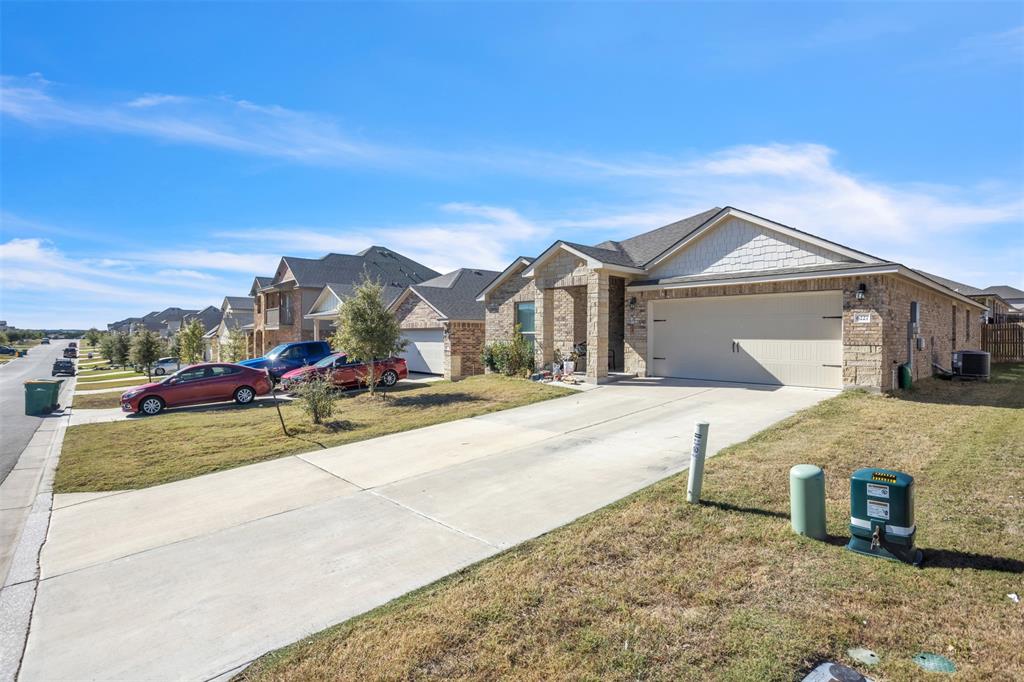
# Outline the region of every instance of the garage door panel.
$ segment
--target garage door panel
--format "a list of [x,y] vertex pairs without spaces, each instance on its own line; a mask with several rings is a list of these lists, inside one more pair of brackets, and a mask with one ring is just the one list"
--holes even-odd
[[716,297],[654,301],[651,310],[651,362],[654,375],[741,382],[840,388],[842,355],[842,292],[818,292],[809,294]]
[[403,334],[407,345],[401,356],[406,359],[409,371],[423,373],[444,374],[444,345],[442,329],[418,329],[416,330],[404,330]]

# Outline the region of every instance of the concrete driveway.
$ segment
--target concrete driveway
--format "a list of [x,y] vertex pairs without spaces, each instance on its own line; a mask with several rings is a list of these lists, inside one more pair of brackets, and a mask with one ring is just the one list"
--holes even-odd
[[245,467],[139,491],[55,496],[49,535],[41,557],[41,578],[20,679],[209,679],[237,669],[263,653],[361,613],[510,546],[551,530],[686,467],[695,419],[710,420],[709,453],[739,441],[797,411],[835,394],[831,391],[658,380],[630,380],[548,402]]

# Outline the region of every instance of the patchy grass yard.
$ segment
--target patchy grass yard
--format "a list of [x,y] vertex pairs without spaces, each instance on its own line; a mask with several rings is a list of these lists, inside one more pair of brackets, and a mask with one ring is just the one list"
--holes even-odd
[[365,393],[341,394],[332,425],[315,426],[294,402],[283,402],[281,409],[292,437],[283,435],[272,401],[261,401],[244,408],[232,405],[170,411],[161,416],[71,427],[66,434],[54,488],[55,492],[74,492],[116,490],[146,487],[322,447],[328,447],[537,402],[573,393],[568,389],[491,375],[473,377],[454,383],[398,384],[386,402]]
[[76,409],[106,409],[120,407],[120,398],[124,390],[120,389],[115,391],[93,394],[74,393],[73,398],[72,407]]
[[[94,384],[98,382],[110,382],[115,380],[120,381],[147,379],[147,375],[143,373],[139,373],[132,371],[93,372],[87,370],[79,373],[79,384]],[[98,383],[95,388],[103,387],[104,383]]]
[[[909,660],[918,651],[934,652],[953,658],[963,680],[1024,679],[1024,604],[1013,604],[1007,593],[1024,594],[1024,366],[998,367],[991,384],[926,381],[901,399],[851,391],[805,411],[708,461],[702,506],[685,504],[686,474],[675,476],[565,527],[261,659],[240,676],[245,680],[423,679],[740,680],[794,680],[815,662],[830,657],[853,665],[844,652],[853,645],[871,648],[883,657],[870,676],[890,680],[933,679]],[[847,552],[850,473],[861,466],[887,466],[915,475],[918,542],[926,554],[923,570]],[[830,543],[795,536],[789,529],[788,469],[806,461],[826,468]]]

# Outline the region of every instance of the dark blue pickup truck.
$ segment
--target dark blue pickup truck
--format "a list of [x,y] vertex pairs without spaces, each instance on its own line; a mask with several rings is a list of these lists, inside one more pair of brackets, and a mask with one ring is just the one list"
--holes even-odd
[[242,361],[237,364],[256,369],[267,369],[270,375],[276,379],[285,373],[303,366],[314,364],[332,353],[331,349],[328,343],[324,341],[305,341],[279,344],[263,356]]

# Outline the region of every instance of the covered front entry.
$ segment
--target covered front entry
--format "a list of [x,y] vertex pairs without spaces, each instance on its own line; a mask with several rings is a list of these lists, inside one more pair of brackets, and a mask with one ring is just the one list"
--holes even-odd
[[651,331],[648,364],[655,376],[842,389],[842,293],[838,291],[655,300],[648,308],[648,327]]
[[408,342],[405,351],[400,355],[406,359],[409,371],[414,372],[434,374],[444,374],[445,369],[444,354],[444,329],[436,328],[431,329],[410,329],[404,331],[405,338]]

